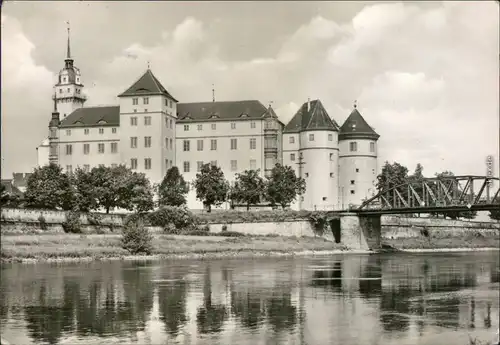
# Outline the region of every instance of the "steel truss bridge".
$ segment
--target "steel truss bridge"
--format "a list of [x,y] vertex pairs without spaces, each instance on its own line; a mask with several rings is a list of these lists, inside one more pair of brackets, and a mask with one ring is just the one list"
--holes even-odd
[[431,178],[425,178],[417,182],[409,182],[383,190],[371,198],[363,202],[360,207],[349,210],[360,214],[385,214],[463,212],[468,211],[487,211],[500,210],[500,187],[499,178],[492,177],[467,175],[469,176],[450,176]]

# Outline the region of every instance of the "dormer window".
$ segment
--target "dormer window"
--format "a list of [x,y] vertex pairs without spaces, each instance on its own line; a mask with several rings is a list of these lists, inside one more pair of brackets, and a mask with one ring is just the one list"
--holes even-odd
[[249,116],[245,113],[242,113],[240,116],[244,118]]
[[133,98],[132,101],[133,106],[134,105],[138,105],[138,98]]
[[237,123],[233,122],[231,124],[231,129],[236,129],[236,124]]
[[149,98],[147,97],[143,97],[143,103],[144,105],[148,105],[149,103]]

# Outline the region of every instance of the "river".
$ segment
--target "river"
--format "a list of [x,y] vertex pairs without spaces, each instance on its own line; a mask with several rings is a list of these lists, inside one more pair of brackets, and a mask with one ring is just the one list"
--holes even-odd
[[493,341],[499,325],[499,296],[500,268],[498,252],[362,255],[347,255],[307,258],[270,258],[250,260],[239,260],[136,262],[117,261],[69,264],[5,264],[1,266],[0,311],[0,330],[3,338],[14,344],[191,344],[266,345],[277,344],[318,345],[331,344],[354,345],[411,345],[469,345],[469,337],[484,341]]

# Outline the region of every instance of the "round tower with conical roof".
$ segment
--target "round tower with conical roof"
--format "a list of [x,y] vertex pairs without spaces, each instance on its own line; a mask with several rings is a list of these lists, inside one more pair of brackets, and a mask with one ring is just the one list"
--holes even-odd
[[303,104],[285,128],[283,134],[283,164],[290,166],[295,170],[296,174],[304,179],[306,183],[306,190],[304,194],[298,197],[297,201],[290,206],[294,209],[311,210],[330,210],[338,208],[338,125],[332,120],[319,100],[314,100]]
[[341,127],[339,133],[339,180],[340,208],[345,209],[350,207],[360,205],[366,199],[372,196],[376,193],[376,185],[378,165],[377,146],[377,142],[380,136],[375,131],[365,120],[359,112],[355,103],[352,112]]

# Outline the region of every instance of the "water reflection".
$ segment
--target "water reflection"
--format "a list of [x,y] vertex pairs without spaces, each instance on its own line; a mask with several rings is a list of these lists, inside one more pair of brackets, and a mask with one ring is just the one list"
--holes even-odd
[[156,263],[95,263],[83,265],[3,265],[0,293],[0,317],[2,334],[13,343],[59,344],[65,342],[88,344],[100,343],[99,338],[111,343],[251,344],[266,344],[266,339],[275,344],[309,344],[340,343],[348,345],[363,343],[378,344],[439,344],[452,342],[451,337],[467,340],[469,334],[489,340],[498,326],[499,312],[498,282],[499,260],[495,254],[470,254],[464,255],[438,255],[391,256],[377,255],[331,257],[322,259],[189,262],[185,261]]

